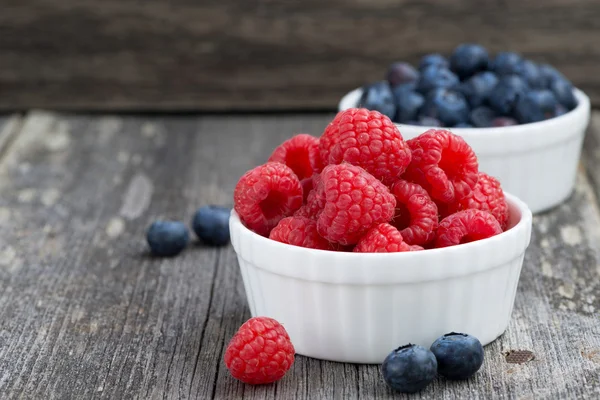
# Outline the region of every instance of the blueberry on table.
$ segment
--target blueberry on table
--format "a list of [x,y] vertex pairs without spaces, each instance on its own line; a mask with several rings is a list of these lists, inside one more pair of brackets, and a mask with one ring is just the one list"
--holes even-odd
[[412,90],[408,90],[401,85],[393,89],[393,93],[396,105],[396,115],[394,119],[395,122],[404,123],[416,119],[419,112],[425,100],[422,95]]
[[452,332],[439,338],[432,344],[430,349],[437,360],[437,368],[439,374],[449,379],[460,380],[467,379],[473,375],[479,370],[483,363],[484,355],[484,350],[479,340],[471,335]]
[[487,50],[482,46],[475,44],[461,44],[455,49],[450,58],[450,69],[458,75],[461,80],[463,80],[473,75],[478,72],[486,70],[488,68],[489,60],[489,56]]
[[428,94],[421,110],[420,116],[435,118],[442,122],[443,126],[453,126],[462,122],[468,122],[469,114],[469,107],[463,95],[457,91],[446,89],[435,89]]
[[387,80],[392,87],[403,84],[417,81],[419,74],[417,70],[409,64],[405,62],[397,62],[390,65],[387,72],[386,77]]
[[565,107],[569,111],[573,109],[577,106],[577,101],[573,92],[573,86],[568,80],[564,79],[554,79],[550,85],[550,89],[553,93],[558,102]]
[[493,126],[493,121],[497,114],[491,109],[485,106],[481,106],[476,108],[471,111],[469,118],[473,126],[481,128],[484,127],[489,127]]
[[501,52],[496,55],[494,60],[491,65],[490,69],[499,75],[509,75],[517,73],[517,67],[522,60],[521,56],[519,54],[512,52]]
[[522,97],[528,88],[527,84],[519,76],[513,75],[506,75],[508,76],[501,77],[498,83],[490,95],[488,103],[495,112],[501,115],[511,116],[520,97]]
[[535,90],[524,93],[526,94],[520,97],[516,105],[514,112],[514,116],[521,124],[541,121],[553,117],[554,115],[557,102],[553,94],[548,90]]
[[194,215],[192,221],[192,226],[194,231],[200,240],[207,245],[220,246],[227,244],[230,239],[229,222],[230,212],[231,212],[230,208],[216,205],[208,205],[199,208]]
[[419,70],[423,70],[430,66],[434,66],[449,69],[449,63],[447,59],[442,55],[438,53],[431,53],[433,54],[428,54],[422,57],[419,66]]
[[417,89],[421,94],[426,95],[432,90],[438,88],[457,88],[460,82],[457,76],[449,70],[449,69],[437,66],[429,66],[422,71],[417,84]]
[[492,126],[495,127],[502,127],[518,125],[518,123],[514,118],[508,117],[497,117],[492,120]]
[[363,93],[359,102],[359,107],[363,107],[372,110],[378,111],[391,119],[396,115],[396,107],[391,89],[387,81],[380,81],[363,87]]
[[394,390],[405,393],[414,393],[419,391],[426,387],[436,377],[437,363],[435,356],[430,350],[418,345],[408,344],[393,351],[386,357],[381,368],[382,375],[387,385]]
[[478,107],[484,104],[484,103],[488,98],[498,82],[498,78],[495,73],[489,71],[485,71],[476,74],[461,84],[459,89],[463,94],[472,108]]
[[522,60],[517,66],[516,74],[522,77],[529,87],[533,89],[540,89],[544,87],[544,79],[537,65],[533,61],[529,60]]
[[165,257],[169,257],[177,255],[185,248],[189,241],[189,236],[187,228],[184,223],[177,221],[155,221],[147,230],[146,238],[152,253],[157,256]]

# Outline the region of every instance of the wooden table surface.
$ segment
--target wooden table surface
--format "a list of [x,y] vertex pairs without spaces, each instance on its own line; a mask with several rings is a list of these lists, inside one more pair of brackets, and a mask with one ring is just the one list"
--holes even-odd
[[[24,115],[0,116],[0,398],[81,399],[101,398],[246,399],[386,398],[392,395],[381,379],[377,366],[325,362],[300,356],[287,376],[276,384],[258,387],[247,386],[231,379],[222,361],[224,346],[249,315],[235,254],[230,246],[218,249],[194,245],[177,258],[159,259],[148,256],[144,239],[146,227],[159,216],[188,221],[196,208],[206,203],[231,204],[234,185],[244,171],[265,161],[273,147],[296,132],[320,133],[332,115],[140,116],[67,115],[31,111]],[[600,114],[594,114],[574,195],[562,206],[534,218],[533,238],[525,259],[511,324],[504,335],[486,348],[485,365],[475,378],[465,382],[437,381],[414,398],[478,398],[483,399],[600,398],[600,214],[597,201],[600,193]],[[506,353],[518,350],[530,350],[536,358],[521,365],[507,362]]]

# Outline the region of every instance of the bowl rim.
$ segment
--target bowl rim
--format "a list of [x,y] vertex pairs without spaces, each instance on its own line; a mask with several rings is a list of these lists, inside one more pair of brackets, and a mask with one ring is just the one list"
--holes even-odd
[[[301,252],[314,255],[333,254],[337,257],[344,259],[349,258],[355,259],[360,258],[368,258],[372,261],[376,261],[383,258],[396,258],[400,261],[405,258],[412,257],[425,257],[436,254],[450,253],[467,252],[471,249],[480,248],[484,246],[493,246],[511,237],[517,236],[524,230],[530,229],[532,225],[532,213],[528,206],[518,198],[510,193],[504,192],[507,202],[518,210],[520,214],[520,218],[512,227],[501,233],[492,237],[476,241],[458,245],[441,248],[428,249],[420,251],[385,253],[365,253],[341,252],[301,247],[275,241],[260,235],[252,231],[242,223],[235,209],[232,210],[230,216],[230,227],[236,229],[262,244],[282,249],[287,249],[294,252]],[[528,247],[529,239],[524,248]]]
[[[575,108],[560,116],[541,121],[504,127],[464,128],[423,126],[394,122],[397,126],[419,129],[424,131],[428,129],[447,129],[459,135],[470,134],[475,136],[480,135],[490,136],[490,134],[501,133],[505,135],[509,133],[517,133],[522,134],[524,129],[542,130],[551,126],[556,123],[573,118],[578,114],[584,114],[590,110],[590,98],[581,90],[574,86],[573,91],[578,103]],[[338,112],[351,108],[345,103],[356,102],[354,98],[359,99],[363,89],[360,87],[352,90],[344,95],[338,103]]]

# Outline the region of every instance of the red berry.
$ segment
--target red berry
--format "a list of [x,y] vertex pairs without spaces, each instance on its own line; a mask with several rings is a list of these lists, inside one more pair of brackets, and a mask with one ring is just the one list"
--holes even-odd
[[502,232],[502,228],[494,216],[488,212],[475,209],[468,209],[450,215],[442,220],[439,225],[435,245],[436,248],[452,246],[471,242],[491,237]]
[[438,210],[436,205],[432,200],[426,190],[417,184],[403,180],[399,180],[392,186],[391,190],[396,200],[396,206],[395,215],[391,223],[394,226],[399,229],[405,242],[411,245],[422,245],[432,240],[435,236],[435,231],[438,226]]
[[393,216],[396,202],[388,188],[362,168],[344,163],[345,164],[327,166],[321,174],[316,191],[309,196],[309,205],[314,209],[319,209],[317,224],[318,232],[329,241],[345,245],[355,244],[370,228],[382,222],[389,222]]
[[255,168],[245,173],[237,183],[234,193],[234,207],[241,220],[248,228],[261,235],[268,236],[270,231],[282,218],[292,215],[302,204],[302,188],[297,177],[291,169],[284,164],[273,162]]
[[270,233],[269,238],[273,240],[292,245],[309,248],[327,250],[333,249],[330,243],[318,234],[317,229],[317,222],[306,217],[294,216],[282,219],[274,229]]
[[430,129],[419,136],[408,141],[412,154],[412,160],[404,175],[404,179],[414,182],[425,188],[433,199],[446,203],[457,201],[469,195],[477,182],[478,166],[477,157],[469,145],[460,137],[447,130],[437,129]]
[[405,170],[411,159],[410,151],[399,130],[388,117],[378,112],[365,109],[352,108],[339,113],[325,130],[320,140],[320,154],[324,164],[338,164],[345,162],[361,167],[371,174],[385,183],[393,183]]
[[301,181],[306,178],[310,178],[318,167],[322,169],[320,161],[319,150],[319,139],[308,134],[299,134],[284,142],[273,151],[268,161],[271,162],[279,162],[285,164],[292,169]]
[[418,245],[411,245],[410,247],[410,251],[420,251],[424,250],[424,248]]
[[467,209],[477,209],[490,212],[498,221],[503,230],[507,229],[509,213],[508,204],[501,186],[500,182],[496,179],[480,171],[478,181],[471,194],[458,202],[450,204],[446,212],[448,214]]
[[353,251],[356,252],[368,253],[383,252],[399,252],[414,251],[411,246],[404,242],[402,235],[395,227],[387,223],[382,223],[370,229],[358,242]]
[[244,323],[230,341],[224,356],[225,364],[233,377],[249,384],[265,384],[274,382],[282,378],[291,367],[294,361],[295,350],[286,331],[282,325],[274,319],[265,317],[254,317]]

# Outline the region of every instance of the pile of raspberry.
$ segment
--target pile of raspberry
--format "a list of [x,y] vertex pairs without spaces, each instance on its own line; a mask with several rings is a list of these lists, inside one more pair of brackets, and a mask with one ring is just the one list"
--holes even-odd
[[234,191],[235,209],[244,225],[258,234],[291,245],[330,251],[379,252],[418,251],[457,245],[487,238],[498,234],[507,228],[509,214],[507,202],[498,180],[478,170],[478,160],[470,146],[460,137],[447,130],[431,128],[416,138],[405,141],[397,127],[386,115],[363,108],[353,108],[338,113],[319,138],[306,134],[296,135],[276,148],[266,164],[254,168],[241,177]]

